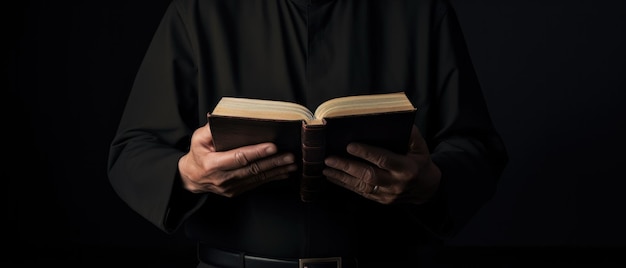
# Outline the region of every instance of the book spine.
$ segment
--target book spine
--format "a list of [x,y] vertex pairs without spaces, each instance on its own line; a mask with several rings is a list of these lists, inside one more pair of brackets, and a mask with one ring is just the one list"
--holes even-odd
[[326,153],[326,129],[324,125],[307,125],[304,121],[301,130],[302,156],[302,178],[300,186],[300,194],[302,202],[312,202],[320,198],[320,194],[324,181],[324,177],[322,173],[324,166],[324,160]]

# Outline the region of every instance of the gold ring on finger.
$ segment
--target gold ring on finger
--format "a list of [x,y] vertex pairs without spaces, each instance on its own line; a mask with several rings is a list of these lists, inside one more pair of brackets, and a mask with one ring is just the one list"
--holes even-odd
[[371,191],[370,194],[374,194],[378,192],[379,188],[378,184],[377,186],[376,184]]

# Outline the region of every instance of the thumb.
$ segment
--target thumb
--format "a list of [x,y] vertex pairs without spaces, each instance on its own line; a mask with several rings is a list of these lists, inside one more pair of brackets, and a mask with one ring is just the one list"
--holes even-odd
[[200,146],[210,150],[211,151],[215,151],[215,148],[213,143],[213,139],[210,127],[210,123],[209,125],[208,121],[205,125],[195,130],[191,138],[191,147]]
[[418,154],[428,154],[429,152],[427,145],[420,132],[417,126],[413,124],[409,143],[409,153]]

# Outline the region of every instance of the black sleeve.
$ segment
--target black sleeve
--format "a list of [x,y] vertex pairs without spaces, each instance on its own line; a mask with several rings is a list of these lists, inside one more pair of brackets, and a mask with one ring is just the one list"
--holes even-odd
[[176,0],[167,9],[155,33],[137,73],[116,134],[110,146],[108,165],[108,174],[111,184],[116,192],[132,209],[164,231],[173,232],[181,225],[184,218],[200,206],[204,196],[191,194],[183,189],[178,174],[178,161],[188,149],[191,135],[198,126],[197,100],[194,99],[195,86],[197,73],[194,61],[194,48],[179,12]]
[[494,127],[461,30],[459,22],[452,7],[448,3],[435,7],[434,12],[438,14],[435,20],[430,43],[433,52],[430,66],[435,76],[429,120],[418,122],[418,126],[425,131],[424,135],[429,145],[433,162],[439,167],[442,173],[441,184],[436,195],[430,202],[419,207],[418,214],[419,220],[437,235],[447,237],[456,234],[495,193],[498,181],[508,160],[507,152],[501,139]]

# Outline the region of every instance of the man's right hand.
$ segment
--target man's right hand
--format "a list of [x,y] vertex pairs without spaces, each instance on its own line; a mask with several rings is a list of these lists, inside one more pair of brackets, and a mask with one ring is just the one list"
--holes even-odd
[[272,143],[264,143],[242,147],[227,151],[217,152],[214,146],[209,124],[195,130],[191,139],[190,151],[179,159],[178,166],[184,188],[194,193],[210,192],[227,197],[233,197],[268,182],[288,178],[290,172],[297,170],[297,166],[294,161],[294,155],[290,153],[278,154],[276,145]]

